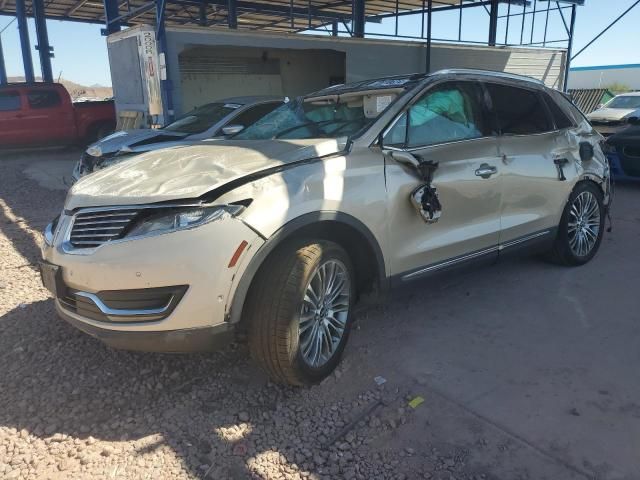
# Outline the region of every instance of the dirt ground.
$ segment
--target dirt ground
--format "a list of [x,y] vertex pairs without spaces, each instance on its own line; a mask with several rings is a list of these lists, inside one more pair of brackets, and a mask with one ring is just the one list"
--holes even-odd
[[[579,269],[566,269],[529,258],[505,260],[492,267],[417,283],[389,298],[385,304],[360,310],[342,365],[327,381],[310,389],[291,389],[272,384],[251,362],[243,345],[214,354],[185,356],[131,353],[112,350],[57,319],[49,293],[41,287],[37,266],[41,229],[60,211],[66,193],[61,177],[68,174],[79,152],[60,151],[0,157],[0,478],[5,479],[175,479],[198,478],[221,479],[403,479],[476,480],[575,479],[628,480],[640,478],[640,298],[640,185],[619,185],[613,215],[613,233],[607,235],[595,261]],[[419,395],[425,401],[414,408],[407,403]],[[387,380],[381,387],[373,379],[378,375]]]

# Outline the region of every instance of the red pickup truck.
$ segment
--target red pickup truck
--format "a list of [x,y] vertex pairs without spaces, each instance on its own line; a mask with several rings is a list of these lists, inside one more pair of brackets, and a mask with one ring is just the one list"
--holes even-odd
[[72,103],[69,94],[63,85],[55,83],[11,83],[0,87],[0,147],[15,147],[90,143],[112,132],[116,125],[114,103],[109,101]]

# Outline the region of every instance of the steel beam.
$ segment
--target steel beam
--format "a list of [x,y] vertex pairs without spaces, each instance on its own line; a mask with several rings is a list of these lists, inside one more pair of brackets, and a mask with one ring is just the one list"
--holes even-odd
[[[163,123],[166,124],[172,121],[174,113],[173,107],[172,86],[169,76],[169,71],[167,57],[167,46],[165,24],[165,13],[167,0],[156,0],[156,37],[158,52],[159,56],[164,59],[164,66],[166,73],[166,79],[160,78],[160,86],[163,109]],[[159,69],[162,70],[162,65]]]
[[35,81],[29,36],[26,11],[25,0],[16,0],[15,5],[17,22],[19,33],[22,55],[25,78],[25,82],[33,82]]
[[38,49],[43,82],[53,82],[53,75],[51,61],[53,54],[53,48],[49,43],[44,6],[43,0],[32,0],[32,6],[36,29],[37,43],[36,49]]
[[574,35],[575,30],[576,14],[576,5],[573,5],[572,8],[570,24],[569,29],[569,37],[565,65],[564,86],[564,91],[567,92],[568,90],[568,83],[572,58],[572,54]]
[[491,0],[490,11],[489,34],[489,40],[488,42],[489,46],[496,46],[497,40],[497,28],[498,24],[499,4],[499,0]]
[[426,62],[425,69],[426,73],[430,73],[431,71],[432,42],[432,24],[433,4],[433,0],[428,0],[427,5],[427,43]]
[[612,22],[586,45],[577,53],[570,59],[573,60],[582,53],[594,43],[623,18],[633,9],[639,4],[640,4],[640,0],[637,0],[619,16]]
[[237,29],[238,25],[237,14],[237,0],[228,0],[227,10],[228,14],[228,27],[231,29]]
[[121,27],[121,18],[119,14],[119,9],[118,0],[104,0],[105,24],[105,29],[102,30],[102,34],[106,36],[116,32],[120,31]]
[[352,11],[353,17],[352,21],[353,29],[353,36],[359,38],[363,38],[365,34],[365,0],[353,0],[352,5]]
[[4,85],[8,83],[6,70],[2,45],[2,40],[0,35],[0,85]]

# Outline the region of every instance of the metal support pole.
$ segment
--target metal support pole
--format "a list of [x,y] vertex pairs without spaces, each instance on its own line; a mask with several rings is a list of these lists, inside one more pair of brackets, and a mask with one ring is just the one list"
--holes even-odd
[[295,28],[294,9],[294,4],[293,0],[290,0],[290,28],[293,30]]
[[8,83],[6,70],[2,45],[2,40],[0,35],[0,85],[4,85]]
[[32,6],[35,22],[37,41],[36,49],[38,49],[41,68],[42,78],[44,82],[53,82],[53,77],[51,61],[53,48],[49,43],[43,0],[32,0]]
[[332,36],[338,36],[339,28],[338,21],[333,21],[332,24]]
[[432,22],[433,4],[433,0],[428,0],[427,11],[427,41],[426,64],[425,69],[426,73],[431,73],[431,66],[432,44]]
[[199,6],[199,24],[202,26],[207,26],[207,3],[204,1],[202,1]]
[[104,0],[105,22],[105,29],[102,30],[102,34],[106,36],[110,35],[112,33],[118,32],[121,28],[121,24],[119,20],[117,20],[119,16],[119,7],[118,0]]
[[533,43],[535,29],[535,25],[537,10],[537,0],[532,0],[534,1],[533,6],[532,21],[531,30],[531,34],[530,43]]
[[228,0],[228,27],[231,29],[237,29],[238,25],[237,18],[237,4],[236,0]]
[[511,0],[509,0],[508,3],[508,7],[506,19],[505,36],[505,43],[504,41],[505,46],[508,45],[509,24],[510,23],[511,13]]
[[523,4],[523,9],[521,26],[520,45],[522,45],[524,41],[525,17],[526,18],[527,3],[525,1]]
[[167,48],[165,24],[165,12],[166,0],[156,0],[156,39],[158,47],[158,53],[161,58],[164,58],[164,66],[166,73],[166,79],[160,78],[160,87],[162,99],[163,111],[163,122],[166,124],[172,121],[174,113],[173,109],[172,88],[171,82],[169,78],[169,68],[167,58]]
[[462,25],[463,17],[462,19],[463,9],[463,0],[459,0],[459,7],[458,28],[458,41],[461,41],[462,37]]
[[25,0],[16,0],[15,5],[17,22],[19,33],[22,55],[25,78],[25,81],[33,83],[35,81],[29,36],[26,13]]
[[550,1],[547,5],[545,23],[544,33],[543,42],[543,47],[545,47],[547,42],[547,36],[549,19],[550,7]]
[[365,0],[353,0],[352,4],[353,24],[353,37],[363,38],[365,33]]
[[568,84],[570,69],[572,58],[572,53],[574,34],[575,29],[576,13],[577,8],[575,4],[572,7],[570,24],[569,31],[568,47],[567,47],[565,71],[564,86],[564,91],[567,92],[568,90]]
[[499,0],[492,0],[491,3],[490,15],[489,34],[489,46],[496,46],[497,40],[498,12],[499,14]]

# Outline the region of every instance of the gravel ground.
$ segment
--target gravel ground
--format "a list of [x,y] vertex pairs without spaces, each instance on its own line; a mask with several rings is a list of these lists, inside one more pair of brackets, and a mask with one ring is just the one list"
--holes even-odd
[[[130,353],[112,350],[57,319],[49,293],[41,286],[37,267],[41,229],[60,211],[65,193],[62,189],[45,188],[26,173],[42,155],[22,155],[0,160],[0,479],[144,479],[148,478],[177,479],[197,478],[220,479],[408,479],[465,480],[593,478],[584,463],[577,467],[546,446],[542,447],[478,413],[434,387],[439,360],[426,362],[419,353],[431,349],[420,337],[427,308],[445,312],[434,317],[429,336],[439,343],[438,333],[456,330],[449,320],[456,315],[455,306],[438,307],[437,301],[419,301],[421,286],[400,300],[362,311],[342,365],[321,385],[306,389],[291,389],[272,384],[249,360],[245,346],[237,345],[215,354],[186,356]],[[480,279],[471,277],[441,287],[461,308],[474,299],[470,285]],[[517,270],[520,282],[528,275],[528,264],[512,266],[501,274],[507,283]],[[404,343],[402,330],[409,332],[408,353],[413,352],[413,362],[396,358]],[[494,341],[499,333],[480,332],[476,323],[466,327],[479,339]],[[458,385],[467,384],[461,367],[452,360],[455,371],[447,374]],[[63,162],[77,155],[74,151],[49,154],[46,161]],[[414,409],[407,402],[420,393],[426,401]],[[382,372],[389,380],[380,386],[373,379]],[[461,358],[455,342],[444,347]]]
[[[410,392],[378,385],[370,377],[365,385],[353,385],[342,375],[350,360],[322,385],[307,389],[290,389],[273,384],[251,364],[244,346],[233,346],[222,352],[208,355],[186,356],[129,353],[112,350],[57,319],[49,293],[41,286],[37,266],[42,228],[61,210],[65,191],[45,189],[24,174],[39,155],[23,155],[0,162],[0,253],[2,273],[0,293],[0,478],[97,478],[199,478],[222,479],[266,478],[270,479],[327,478],[364,479],[449,478],[489,478],[485,475],[464,474],[464,456],[429,451],[418,453],[414,448],[391,444],[373,449],[369,446],[381,437],[412,422],[413,410],[405,404]],[[73,155],[62,151],[53,155],[51,161]]]

